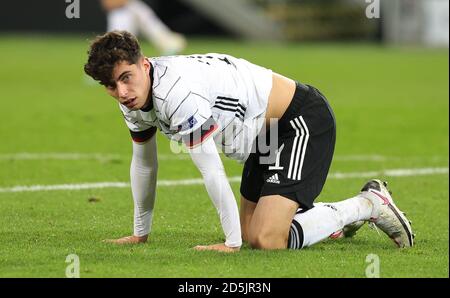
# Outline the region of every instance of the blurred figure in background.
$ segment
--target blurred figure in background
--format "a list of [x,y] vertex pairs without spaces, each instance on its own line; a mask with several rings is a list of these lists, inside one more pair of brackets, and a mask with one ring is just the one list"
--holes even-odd
[[140,0],[100,0],[102,7],[107,13],[107,31],[118,30],[125,30],[137,35],[141,35],[157,48],[161,55],[173,55],[181,53],[186,46],[186,40],[184,36],[178,33],[174,32],[164,24],[147,4]]

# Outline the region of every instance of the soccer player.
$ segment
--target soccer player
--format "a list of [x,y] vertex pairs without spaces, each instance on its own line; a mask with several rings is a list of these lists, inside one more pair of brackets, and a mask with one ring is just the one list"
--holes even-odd
[[[157,153],[155,131],[159,130],[170,139],[184,143],[193,161],[203,176],[205,187],[217,210],[225,237],[225,243],[195,246],[197,250],[238,251],[244,239],[255,249],[298,249],[312,245],[331,236],[335,238],[345,233],[352,235],[362,222],[370,221],[388,235],[400,247],[412,247],[413,235],[409,221],[394,203],[385,183],[378,180],[370,180],[355,197],[336,203],[312,204],[323,188],[332,159],[335,143],[335,118],[327,100],[316,88],[300,83],[242,59],[223,54],[214,54],[147,58],[141,52],[138,41],[132,34],[122,31],[113,31],[97,37],[90,46],[85,72],[106,87],[106,91],[117,100],[133,139],[133,155],[131,165],[131,187],[134,200],[134,234],[110,241],[116,243],[137,243],[146,241],[150,232],[155,198],[157,166]],[[226,176],[217,147],[227,156],[245,163],[242,175],[240,217],[236,201]]]
[[162,55],[171,55],[181,53],[184,49],[186,45],[186,40],[184,36],[171,30],[163,23],[149,6],[141,0],[100,0],[102,7],[107,13],[107,31],[120,30],[125,30],[135,35],[141,34],[157,48]]

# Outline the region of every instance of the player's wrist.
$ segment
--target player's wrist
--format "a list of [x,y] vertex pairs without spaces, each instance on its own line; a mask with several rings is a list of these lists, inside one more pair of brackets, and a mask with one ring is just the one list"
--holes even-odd
[[230,249],[234,250],[239,251],[241,247],[241,245],[235,245],[237,244],[229,245],[225,243],[224,242],[224,246]]
[[137,242],[143,243],[147,241],[148,239],[148,234],[146,235],[141,236],[135,235],[133,236]]
[[226,247],[234,251],[240,251],[241,246],[234,247],[230,247],[225,245]]

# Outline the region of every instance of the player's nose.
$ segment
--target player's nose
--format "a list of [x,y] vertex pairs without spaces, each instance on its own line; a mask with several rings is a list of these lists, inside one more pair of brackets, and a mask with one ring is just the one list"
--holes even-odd
[[123,99],[126,99],[128,95],[128,90],[126,86],[122,84],[117,84],[117,86],[118,96]]

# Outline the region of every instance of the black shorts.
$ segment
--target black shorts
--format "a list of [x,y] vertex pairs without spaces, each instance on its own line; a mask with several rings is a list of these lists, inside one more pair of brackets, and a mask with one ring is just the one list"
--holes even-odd
[[336,126],[334,114],[325,97],[314,87],[297,83],[296,91],[291,102],[283,116],[278,122],[278,142],[279,152],[278,161],[273,164],[262,163],[260,157],[264,156],[256,148],[256,153],[251,153],[245,163],[242,175],[242,180],[240,190],[242,196],[246,199],[257,203],[260,197],[271,195],[280,195],[297,202],[303,209],[309,209],[313,207],[313,202],[322,190],[326,180],[334,152],[336,136]]

